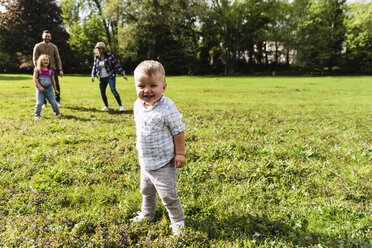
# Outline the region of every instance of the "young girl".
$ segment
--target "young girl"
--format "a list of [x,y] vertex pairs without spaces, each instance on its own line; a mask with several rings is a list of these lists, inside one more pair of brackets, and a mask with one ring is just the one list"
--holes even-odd
[[33,77],[35,82],[36,88],[36,96],[35,117],[36,119],[40,118],[42,107],[44,103],[45,98],[47,98],[52,107],[53,110],[56,116],[60,116],[60,112],[56,101],[54,97],[53,88],[56,94],[59,93],[56,87],[53,70],[49,69],[50,64],[50,60],[48,55],[43,54],[38,58],[36,67],[34,71]]

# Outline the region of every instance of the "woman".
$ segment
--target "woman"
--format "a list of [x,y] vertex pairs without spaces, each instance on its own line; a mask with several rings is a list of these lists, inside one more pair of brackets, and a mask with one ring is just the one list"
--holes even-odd
[[113,54],[109,53],[107,50],[104,42],[98,42],[95,47],[96,54],[94,58],[94,63],[92,69],[92,77],[91,81],[94,82],[95,77],[99,78],[100,82],[100,88],[101,96],[105,106],[103,107],[102,111],[105,111],[109,109],[106,93],[107,84],[109,84],[112,93],[116,99],[118,103],[120,112],[124,111],[119,94],[116,90],[115,86],[116,84],[116,68],[126,81],[128,79],[123,70],[117,62]]

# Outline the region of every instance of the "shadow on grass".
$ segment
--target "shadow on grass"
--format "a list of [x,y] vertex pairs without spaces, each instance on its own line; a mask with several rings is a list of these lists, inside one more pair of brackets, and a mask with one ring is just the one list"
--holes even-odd
[[109,114],[116,115],[131,114],[133,114],[133,110],[126,110],[121,112],[110,109],[108,112]]
[[[64,108],[77,111],[85,112],[89,112],[100,113],[105,114],[106,113],[110,115],[118,115],[133,114],[133,110],[127,110],[122,112],[111,110],[107,112],[103,112],[97,109],[93,108],[69,106],[64,107]],[[61,118],[71,120],[71,119],[79,121],[83,121],[85,122],[92,121],[92,117],[86,118],[80,117],[76,115],[63,114],[63,110]],[[111,123],[119,122],[122,120],[118,119],[111,119],[99,118],[99,116],[95,115],[94,120],[102,122]]]
[[133,114],[133,110],[126,110],[122,112],[121,112],[111,109],[110,108],[108,112],[104,112],[100,110],[95,108],[91,108],[76,106],[67,106],[63,108],[74,110],[85,112],[89,112],[104,113],[108,113],[114,115],[131,114]]
[[232,216],[224,220],[216,220],[214,217],[210,216],[206,218],[192,217],[187,218],[186,226],[194,230],[207,233],[209,239],[223,240],[226,239],[242,239],[255,240],[257,245],[263,244],[261,245],[267,244],[267,241],[276,241],[302,247],[311,246],[315,246],[319,244],[323,244],[332,247],[336,247],[344,245],[357,246],[363,246],[367,244],[361,240],[349,237],[345,240],[332,236],[309,231],[305,228],[295,228],[287,224],[282,221],[270,220],[264,217],[262,217],[247,215],[249,216]]
[[25,80],[30,79],[30,77],[22,76],[12,76],[0,75],[0,80],[9,81]]
[[82,118],[77,116],[71,115],[67,115],[62,113],[61,117],[59,118],[65,119],[69,119],[69,120],[73,119],[74,120],[88,122],[86,121],[91,121],[91,119],[89,118]]
[[101,111],[95,108],[89,108],[77,106],[67,106],[63,108],[74,110],[85,112],[101,112]]

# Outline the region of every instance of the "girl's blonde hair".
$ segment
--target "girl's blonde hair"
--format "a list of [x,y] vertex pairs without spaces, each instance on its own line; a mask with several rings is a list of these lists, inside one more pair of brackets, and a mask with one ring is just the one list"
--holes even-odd
[[137,73],[141,73],[141,72],[149,76],[154,76],[154,75],[159,73],[162,78],[163,82],[165,82],[165,70],[163,66],[160,62],[152,60],[146,60],[144,61],[143,61],[136,67],[134,71],[134,75]]
[[50,59],[49,55],[43,54],[41,54],[38,59],[37,62],[36,67],[39,71],[41,68],[41,63],[42,59],[48,58],[47,59],[49,60],[48,69],[50,69]]

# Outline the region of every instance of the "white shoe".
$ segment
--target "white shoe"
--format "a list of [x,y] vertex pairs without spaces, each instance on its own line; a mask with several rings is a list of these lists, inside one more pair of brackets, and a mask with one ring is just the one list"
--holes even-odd
[[144,216],[142,212],[138,211],[140,212],[137,212],[137,216],[129,220],[132,222],[139,223],[139,222],[143,222],[145,220],[153,221],[154,219],[155,218],[150,219],[150,218]]
[[40,116],[36,116],[33,118],[37,119],[40,119]]
[[119,106],[119,110],[120,112],[124,112],[124,107],[123,106]]
[[56,105],[60,106],[64,106],[63,105],[60,101],[56,103],[58,104]]
[[62,115],[60,113],[57,115],[55,116],[59,117]]
[[185,222],[183,221],[179,221],[181,222],[177,222],[170,225],[171,228],[173,233],[173,236],[179,236],[181,234],[182,230],[185,226]]
[[110,109],[108,108],[110,107],[104,106],[101,111],[105,111]]
[[44,104],[43,103],[42,108],[45,108],[46,106],[46,104]]

